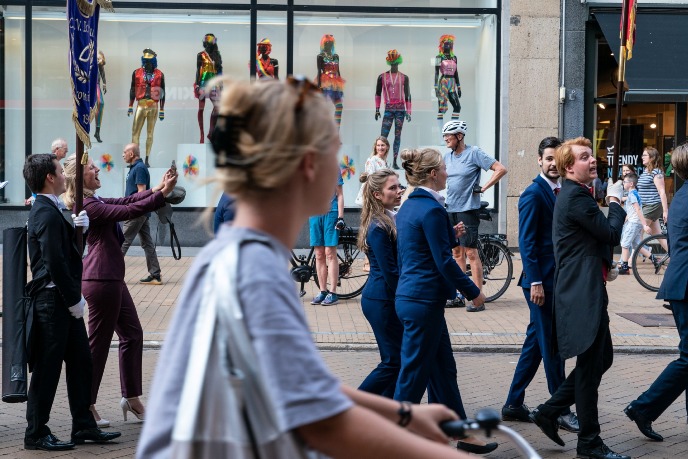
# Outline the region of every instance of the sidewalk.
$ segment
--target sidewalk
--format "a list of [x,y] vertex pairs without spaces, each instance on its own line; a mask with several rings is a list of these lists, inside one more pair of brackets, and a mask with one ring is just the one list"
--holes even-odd
[[[446,309],[446,318],[451,340],[455,350],[465,352],[518,352],[525,336],[529,315],[523,292],[516,284],[521,272],[520,258],[517,253],[514,259],[514,277],[507,292],[495,302],[486,305],[486,311],[478,313],[468,313],[463,309]],[[137,280],[147,276],[145,259],[141,247],[132,247],[126,258],[126,281],[137,308],[143,328],[147,348],[158,348],[164,340],[187,272],[200,248],[182,248],[182,257],[179,261],[172,258],[169,247],[158,247],[163,282],[162,286],[142,285]],[[618,315],[620,313],[638,313],[671,314],[662,307],[663,301],[653,299],[655,294],[643,288],[632,275],[621,276],[608,284],[610,320],[614,346],[617,351],[632,353],[676,353],[679,340],[676,329],[672,327],[643,327]],[[340,300],[339,304],[327,307],[310,305],[310,300],[317,294],[314,282],[305,285],[307,293],[301,300],[315,341],[321,349],[375,349],[375,340],[371,329],[361,310],[360,297],[348,300]]]
[[[521,263],[517,253],[514,260],[514,279],[506,293],[495,302],[487,304],[486,312],[468,313],[463,309],[446,309],[446,317],[452,343],[457,351],[474,351],[490,352],[519,351],[529,319],[528,309],[522,291],[516,284],[521,271]],[[617,351],[631,352],[676,353],[679,340],[676,328],[654,327],[643,327],[618,315],[622,313],[671,314],[662,307],[662,301],[654,299],[655,294],[643,288],[632,275],[621,276],[608,284],[610,321],[614,345]],[[138,279],[146,276],[145,259],[132,249],[126,259],[127,269],[126,279],[140,316],[147,345],[151,347],[164,340],[174,308],[174,304],[184,281],[184,274],[193,261],[194,249],[182,249],[183,258],[178,261],[164,255],[164,249],[160,249],[160,260],[164,285],[152,286],[137,284]],[[323,349],[373,348],[375,344],[373,333],[361,310],[360,297],[349,300],[340,300],[339,304],[328,307],[310,305],[310,301],[317,292],[312,282],[306,285],[307,294],[302,300],[315,342]]]

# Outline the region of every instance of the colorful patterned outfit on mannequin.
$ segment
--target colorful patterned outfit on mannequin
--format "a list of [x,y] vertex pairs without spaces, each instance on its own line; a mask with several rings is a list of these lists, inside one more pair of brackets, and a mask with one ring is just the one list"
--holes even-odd
[[437,121],[440,133],[444,123],[444,114],[448,109],[448,104],[451,103],[453,109],[451,119],[455,120],[460,118],[461,105],[459,100],[461,96],[461,89],[457,66],[457,59],[453,52],[453,48],[455,37],[452,35],[444,35],[440,38],[439,49],[439,53],[436,57],[435,72],[435,92],[438,99],[438,108]]
[[217,44],[216,37],[212,34],[205,34],[203,41],[204,51],[198,53],[197,58],[197,68],[194,86],[194,95],[199,100],[197,118],[200,131],[200,139],[199,143],[204,143],[204,111],[206,99],[210,99],[213,106],[210,119],[210,125],[208,133],[208,138],[210,138],[214,129],[218,113],[219,91],[217,87],[206,87],[207,82],[216,76],[222,74],[222,59]]
[[343,108],[343,92],[345,80],[341,76],[339,66],[339,57],[335,52],[335,40],[333,35],[327,34],[322,37],[320,47],[321,52],[317,58],[318,70],[317,85],[323,92],[326,97],[333,101],[335,108],[335,120],[338,127],[341,125],[341,119]]
[[402,56],[395,49],[389,51],[386,60],[388,65],[392,67],[390,71],[384,73],[379,75],[377,84],[375,101],[376,107],[376,112],[375,119],[379,119],[379,111],[382,97],[384,97],[385,105],[385,109],[381,129],[381,136],[388,138],[393,123],[395,127],[395,135],[393,145],[393,168],[398,170],[397,159],[399,151],[404,120],[411,121],[411,99],[409,87],[409,78],[404,74],[398,71],[398,65],[403,62]]
[[272,46],[270,41],[267,37],[257,44],[256,67],[256,75],[258,79],[269,78],[278,79],[279,64],[277,59],[270,58]]

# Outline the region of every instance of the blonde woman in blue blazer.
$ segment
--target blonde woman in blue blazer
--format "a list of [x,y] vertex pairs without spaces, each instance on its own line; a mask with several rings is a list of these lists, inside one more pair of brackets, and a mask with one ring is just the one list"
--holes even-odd
[[[484,303],[485,297],[477,286],[461,270],[452,257],[452,248],[458,244],[457,233],[466,231],[461,223],[452,228],[439,191],[445,189],[447,177],[446,167],[440,153],[435,149],[405,150],[400,154],[408,183],[415,188],[396,215],[398,259],[400,270],[395,302],[396,312],[404,327],[401,351],[401,368],[393,399],[420,402],[427,387],[429,403],[442,403],[455,411],[463,420],[466,416],[457,382],[457,371],[444,315],[446,300],[454,298],[457,289],[478,308]],[[480,454],[487,453],[496,449],[497,443],[475,444],[471,438],[458,443],[458,448]]]
[[358,243],[369,259],[370,270],[368,279],[362,293],[361,304],[364,315],[369,322],[374,333],[380,354],[381,361],[359,386],[359,390],[378,394],[389,398],[393,397],[400,368],[400,351],[403,329],[395,310],[395,295],[399,275],[397,257],[395,214],[394,209],[399,206],[403,192],[396,172],[386,168],[368,175],[362,187],[363,203]]

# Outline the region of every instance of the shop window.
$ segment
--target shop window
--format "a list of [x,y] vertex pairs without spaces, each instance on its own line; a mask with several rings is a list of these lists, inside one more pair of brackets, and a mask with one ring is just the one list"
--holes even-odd
[[[411,121],[396,113],[404,121],[398,143],[399,152],[405,148],[433,147],[446,152],[439,125],[452,119],[454,106],[447,100],[444,116],[438,121],[438,99],[434,90],[436,59],[440,38],[444,35],[454,35],[454,48],[461,88],[460,119],[468,122],[469,130],[466,138],[467,144],[478,145],[490,155],[495,153],[496,111],[496,22],[493,15],[459,15],[448,18],[430,15],[420,16],[341,14],[314,14],[297,13],[294,20],[294,73],[304,75],[317,81],[320,72],[322,88],[336,85],[327,73],[338,70],[344,81],[340,100],[333,94],[333,117],[341,119],[340,134],[342,144],[340,155],[344,179],[345,206],[353,206],[360,186],[358,178],[372,152],[375,139],[382,134],[386,101],[395,90],[400,94],[404,91],[399,72],[407,79],[412,103],[407,104],[406,95],[393,97],[399,102],[395,112],[410,112]],[[321,43],[326,35],[334,36],[334,52],[338,57],[338,63],[330,62],[319,68]],[[395,125],[393,117],[388,117],[390,152],[386,161],[391,167],[394,162]],[[396,50],[402,59],[397,74],[387,73],[392,68],[387,62],[390,50]],[[376,95],[379,77],[383,79],[380,97],[380,117],[376,120]],[[401,180],[405,182],[404,171],[399,169]],[[489,193],[483,198],[493,201],[493,195]],[[483,174],[483,180],[487,180],[488,174]]]

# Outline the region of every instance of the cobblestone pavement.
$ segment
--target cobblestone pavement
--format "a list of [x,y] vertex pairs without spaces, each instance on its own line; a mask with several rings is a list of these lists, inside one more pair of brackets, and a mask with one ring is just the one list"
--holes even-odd
[[[603,437],[611,448],[637,458],[661,458],[688,457],[688,430],[684,398],[680,397],[653,425],[666,439],[661,443],[649,442],[639,433],[633,423],[626,418],[622,411],[626,404],[640,394],[673,357],[664,355],[635,355],[617,354],[613,365],[601,384],[599,410]],[[133,458],[142,423],[138,421],[123,422],[118,403],[120,396],[117,365],[117,354],[114,350],[110,355],[99,398],[98,409],[102,416],[112,422],[111,430],[122,431],[119,441],[103,445],[89,444],[68,452],[50,453],[23,450],[23,434],[25,427],[25,404],[3,404],[0,414],[0,456],[14,458],[45,457],[58,458]],[[518,355],[502,353],[456,353],[458,376],[466,411],[471,415],[484,406],[501,409]],[[329,366],[345,383],[356,386],[377,363],[377,353],[366,351],[323,351],[322,355]],[[562,448],[550,441],[532,424],[506,423],[523,435],[544,458],[575,458],[576,435],[562,432],[566,446]],[[64,381],[59,386],[49,425],[58,438],[68,439],[70,430],[70,419]],[[544,373],[540,371],[526,394],[526,403],[533,407],[547,398]],[[159,351],[148,350],[144,352],[144,393],[147,394]],[[520,457],[514,445],[508,440],[498,439],[501,447],[486,457],[504,459]]]

